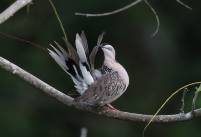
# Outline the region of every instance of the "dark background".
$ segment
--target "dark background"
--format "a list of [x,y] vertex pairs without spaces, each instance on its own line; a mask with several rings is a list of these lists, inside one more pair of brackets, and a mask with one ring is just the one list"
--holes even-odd
[[[175,90],[188,83],[196,81],[200,81],[201,75],[201,17],[201,1],[197,0],[192,1],[188,0],[182,0],[192,7],[192,11],[185,8],[180,5],[174,0],[150,0],[150,2],[157,12],[160,18],[161,24],[159,32],[153,39],[151,35],[154,31],[156,24],[154,16],[148,7],[143,3],[121,13],[111,16],[95,18],[87,18],[73,15],[76,12],[87,12],[92,13],[105,12],[119,8],[132,2],[132,0],[125,1],[121,0],[53,0],[66,29],[71,42],[74,43],[75,33],[85,30],[90,46],[93,47],[96,43],[97,37],[103,31],[107,31],[103,42],[108,42],[115,47],[117,54],[117,59],[128,71],[130,78],[130,84],[128,89],[123,96],[113,103],[115,107],[121,110],[138,113],[149,114],[153,114],[166,98]],[[83,112],[67,107],[54,99],[37,90],[18,78],[0,69],[0,136],[7,137],[80,137],[80,128],[84,127],[88,128],[88,137],[140,137],[145,124],[110,119]],[[70,79],[47,54],[36,48],[25,43],[0,36],[0,56],[6,58],[53,86],[67,94],[71,95],[74,90],[72,81]],[[54,40],[61,42],[62,34],[58,23],[51,7],[47,0],[35,0],[28,13],[25,8],[0,26],[0,31],[9,34],[34,42],[46,47]],[[201,137],[201,120],[198,118],[191,121],[167,124],[152,124],[146,133],[146,136],[153,137]],[[179,109],[181,105],[181,94],[177,94],[167,105],[160,114],[168,114],[179,113]],[[190,110],[194,87],[187,94],[186,99],[185,112]],[[10,0],[0,0],[0,11],[2,11],[10,5],[14,1]],[[201,106],[200,98],[198,98],[197,107]]]

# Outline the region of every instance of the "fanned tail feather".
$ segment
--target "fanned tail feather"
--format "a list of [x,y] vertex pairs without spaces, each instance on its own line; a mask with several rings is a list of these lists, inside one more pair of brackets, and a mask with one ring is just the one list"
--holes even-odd
[[89,64],[88,61],[86,54],[86,51],[88,51],[88,47],[86,41],[87,43],[86,38],[86,37],[83,31],[82,33],[82,38],[78,35],[80,34],[76,34],[76,38],[75,43],[77,51],[77,53],[79,57],[80,61],[79,64],[81,71],[83,75],[83,77],[85,81],[88,85],[91,85],[94,81],[94,80],[90,72],[91,69]]
[[80,36],[82,40],[84,49],[85,51],[86,56],[88,56],[89,52],[87,39],[85,34],[84,31],[82,31]]
[[62,69],[70,76],[73,81],[75,85],[76,90],[81,94],[83,94],[90,84],[91,85],[94,81],[94,80],[90,71],[91,70],[86,54],[88,51],[88,47],[86,39],[86,37],[83,32],[81,38],[78,33],[76,36],[76,38],[75,42],[76,46],[76,50],[68,43],[67,48],[68,48],[68,52],[61,47],[55,40],[54,43],[57,46],[53,46],[51,43],[50,46],[51,46],[53,50],[48,49],[49,53],[49,54]]

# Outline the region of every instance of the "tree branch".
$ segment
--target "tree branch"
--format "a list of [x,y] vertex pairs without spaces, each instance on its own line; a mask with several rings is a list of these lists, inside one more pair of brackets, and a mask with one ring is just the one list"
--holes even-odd
[[[15,75],[31,85],[37,89],[49,95],[67,106],[75,108],[79,110],[95,113],[95,114],[115,119],[131,121],[136,122],[149,122],[152,117],[153,119],[153,115],[146,115],[142,114],[132,113],[116,110],[108,110],[108,108],[106,112],[104,108],[92,108],[92,107],[77,103],[72,100],[75,100],[71,97],[61,92],[29,73],[7,60],[1,57],[0,58],[0,68],[4,69],[5,70],[14,75]],[[190,120],[196,117],[201,117],[201,109],[197,109],[192,113],[193,112],[175,114],[173,115],[158,115],[154,118],[153,122],[158,123],[167,123],[172,122],[185,121]]]
[[31,3],[33,1],[31,0],[18,0],[15,2],[9,7],[0,14],[0,24],[1,24],[11,17],[12,16],[19,10],[25,6]]
[[[95,108],[74,102],[73,98],[61,92],[44,82],[38,78],[27,72],[21,68],[1,57],[0,58],[0,68],[1,68],[16,76],[20,78],[34,87],[39,90],[49,95],[67,106],[75,108],[79,110],[95,113],[95,114],[115,119],[132,121],[135,122],[149,122],[153,117],[153,115],[146,115],[142,114],[132,113],[116,110],[114,110],[104,109],[104,107],[100,108]],[[192,112],[175,114],[173,115],[159,115],[155,116],[152,122],[163,123],[175,122],[180,121],[185,121],[190,120],[196,117],[201,117],[201,109],[197,109]],[[0,24],[4,22],[13,15],[19,10],[31,2],[33,0],[17,0],[17,1],[10,6],[10,7],[0,14]],[[136,2],[140,2],[142,0],[137,0]],[[134,2],[133,5],[138,4]],[[124,8],[128,8],[130,7],[126,7]],[[122,9],[122,11],[124,10],[126,9]],[[120,11],[115,11],[118,12]]]

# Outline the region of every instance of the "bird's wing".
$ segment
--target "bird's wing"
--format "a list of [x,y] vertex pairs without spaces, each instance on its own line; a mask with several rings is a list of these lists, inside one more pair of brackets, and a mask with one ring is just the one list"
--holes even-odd
[[94,81],[94,80],[91,73],[91,68],[88,62],[85,51],[84,47],[84,43],[80,36],[78,35],[80,34],[76,34],[76,38],[75,43],[77,51],[77,53],[79,57],[79,64],[84,80],[88,85],[91,85]]
[[87,63],[88,65],[88,62],[85,51],[84,47],[84,43],[79,34],[77,32],[75,42],[77,53],[81,62],[83,63]]

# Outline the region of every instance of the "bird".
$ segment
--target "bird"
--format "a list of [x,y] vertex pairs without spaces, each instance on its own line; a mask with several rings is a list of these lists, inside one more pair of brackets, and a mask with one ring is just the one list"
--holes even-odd
[[[55,61],[71,78],[75,85],[75,90],[81,95],[74,99],[75,102],[80,103],[91,106],[98,107],[104,106],[106,105],[111,106],[110,104],[114,101],[118,99],[126,90],[129,84],[129,78],[128,74],[126,70],[116,59],[116,54],[115,50],[113,46],[107,43],[102,43],[104,33],[100,34],[98,38],[97,43],[94,47],[90,53],[89,52],[87,39],[83,30],[81,34],[76,33],[75,44],[76,50],[65,38],[65,42],[67,46],[67,51],[55,41],[54,44],[49,45],[53,48],[48,50],[49,54]],[[94,67],[96,54],[100,50],[102,50],[104,55],[104,60],[101,67],[97,69]]]

